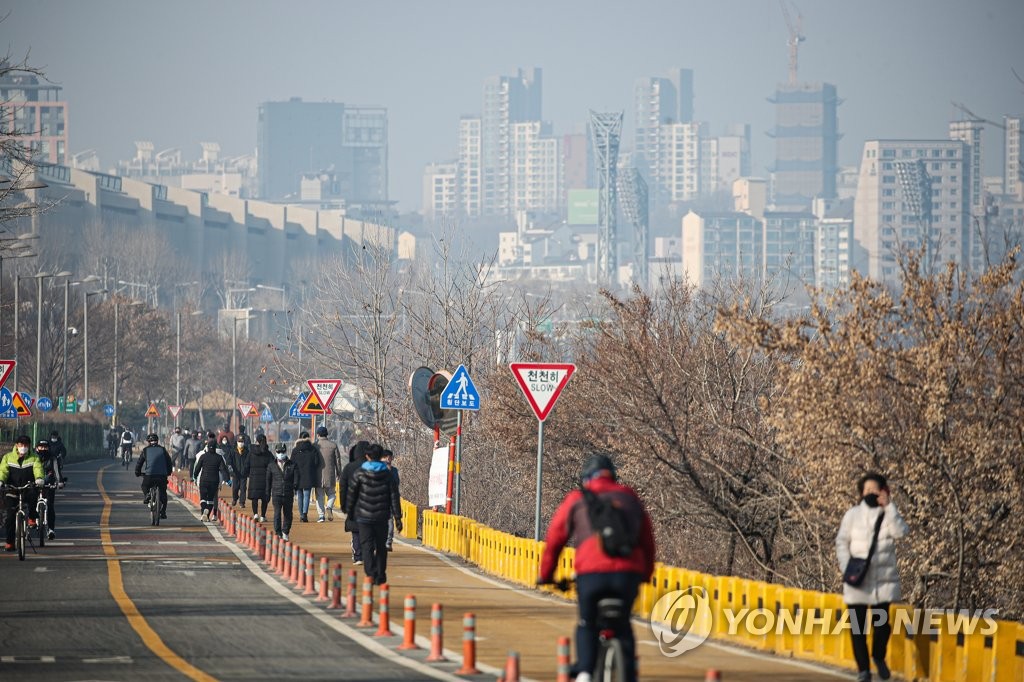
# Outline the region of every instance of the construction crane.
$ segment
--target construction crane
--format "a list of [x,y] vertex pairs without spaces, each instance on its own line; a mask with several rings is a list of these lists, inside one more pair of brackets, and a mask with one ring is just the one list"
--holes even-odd
[[794,86],[797,82],[798,62],[798,56],[799,44],[807,39],[802,34],[802,17],[798,9],[794,3],[793,7],[796,12],[796,21],[795,26],[787,8],[785,0],[779,0],[780,7],[782,11],[789,33],[789,38],[787,43],[789,47],[789,84]]

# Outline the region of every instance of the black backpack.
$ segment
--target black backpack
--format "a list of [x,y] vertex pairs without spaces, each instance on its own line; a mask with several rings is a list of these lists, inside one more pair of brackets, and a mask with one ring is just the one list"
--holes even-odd
[[639,533],[631,532],[629,520],[625,511],[617,500],[601,497],[585,487],[581,487],[587,510],[588,519],[604,553],[610,557],[626,558],[630,556],[637,545]]

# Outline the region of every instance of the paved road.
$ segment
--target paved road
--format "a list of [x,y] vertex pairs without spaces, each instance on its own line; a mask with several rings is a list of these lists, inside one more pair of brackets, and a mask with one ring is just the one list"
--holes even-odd
[[159,528],[151,527],[135,475],[105,460],[70,466],[70,484],[58,497],[57,539],[19,563],[15,554],[0,555],[0,679],[37,680],[194,680],[271,679],[421,680],[457,678],[388,652],[377,656],[343,633],[346,626],[291,593],[278,581],[250,568],[256,566],[238,550],[219,542],[220,533],[203,525],[193,511],[171,497],[167,518]]

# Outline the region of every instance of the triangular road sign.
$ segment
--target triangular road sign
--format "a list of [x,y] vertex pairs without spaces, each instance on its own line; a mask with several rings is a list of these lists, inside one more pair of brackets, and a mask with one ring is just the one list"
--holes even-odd
[[15,410],[19,418],[29,417],[32,414],[24,398],[21,393],[15,392],[12,396],[12,406]]
[[184,407],[180,405],[168,405],[168,409],[172,417],[176,419]]
[[146,412],[145,415],[146,418],[159,418],[160,415],[154,403],[150,403],[149,407]]
[[299,414],[316,415],[325,414],[323,405],[314,391],[310,391],[310,392],[303,404],[299,410]]
[[295,419],[301,418],[300,409],[308,397],[309,393],[307,392],[300,392],[289,409],[289,417]]
[[248,412],[245,416],[248,417],[258,417],[259,413],[257,409],[255,404],[250,404],[250,408]]
[[341,385],[341,380],[331,379],[333,380],[308,380],[307,384],[318,399],[320,404],[324,409],[324,413],[330,414],[330,406]]
[[510,368],[539,421],[545,421],[562,391],[576,368],[575,364],[545,363],[511,363]]
[[243,418],[248,417],[250,412],[253,408],[253,403],[238,403],[237,407],[240,413]]
[[2,387],[8,378],[16,364],[16,360],[0,360],[0,387]]

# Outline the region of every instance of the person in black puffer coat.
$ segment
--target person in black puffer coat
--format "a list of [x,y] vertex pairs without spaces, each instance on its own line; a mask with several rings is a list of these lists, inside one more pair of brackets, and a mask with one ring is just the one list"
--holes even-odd
[[300,522],[308,522],[307,516],[312,494],[312,489],[319,484],[324,463],[319,450],[311,441],[309,433],[304,431],[296,442],[291,454],[291,460],[295,465],[298,471],[299,481],[297,488],[299,499]]
[[249,452],[250,446],[241,435],[236,437],[236,442],[233,450],[228,457],[229,465],[233,472],[232,481],[232,506],[237,505],[244,508],[247,495],[247,489],[251,466],[251,460]]
[[265,489],[266,485],[267,469],[274,461],[274,457],[267,445],[266,435],[257,435],[256,443],[251,452],[248,485],[248,497],[251,501],[254,521],[265,522],[267,509],[270,498]]
[[[347,514],[348,489],[354,474],[366,461],[365,453],[370,444],[366,441],[359,441],[349,449],[349,462],[345,465],[339,478],[340,504],[340,509]],[[345,530],[351,534],[351,546],[354,566],[363,564],[361,546],[358,527],[353,517],[346,515]]]
[[352,476],[348,489],[346,514],[358,524],[365,572],[377,585],[386,584],[388,518],[393,517],[395,521],[395,529],[401,533],[402,527],[400,500],[397,481],[388,467],[381,461],[384,450],[379,444],[372,444],[367,450],[367,460]]
[[199,489],[203,521],[210,521],[216,519],[218,491],[222,475],[226,479],[230,479],[231,474],[222,452],[218,448],[216,440],[212,438],[207,441],[206,446],[197,456],[192,473]]
[[292,525],[294,492],[299,484],[299,475],[296,465],[288,458],[286,445],[279,442],[275,448],[275,462],[269,465],[266,470],[265,492],[274,502],[274,532],[286,542]]

